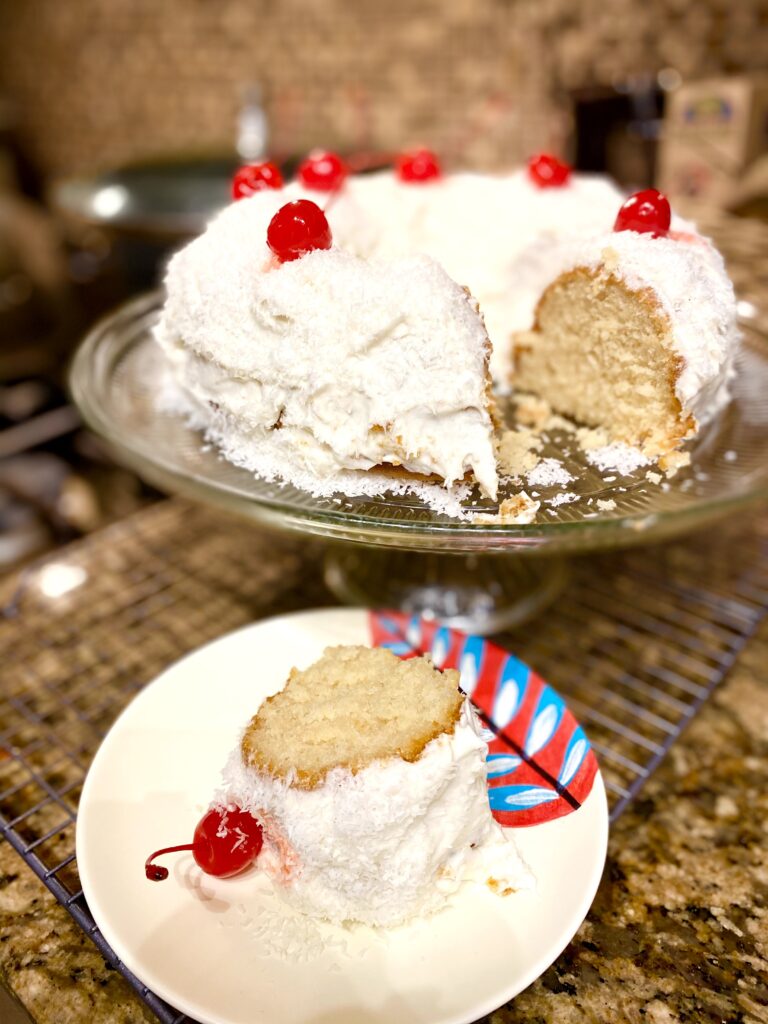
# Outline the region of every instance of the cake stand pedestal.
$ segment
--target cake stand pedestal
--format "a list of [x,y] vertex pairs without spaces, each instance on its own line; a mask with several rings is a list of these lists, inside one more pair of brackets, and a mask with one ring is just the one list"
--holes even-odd
[[[572,478],[564,487],[525,487],[540,504],[535,523],[524,525],[493,520],[499,505],[475,497],[472,509],[485,514],[478,520],[458,520],[434,512],[415,497],[386,495],[380,498],[317,497],[287,485],[263,480],[227,462],[179,417],[163,412],[159,398],[167,371],[167,360],[151,336],[163,299],[158,292],[133,301],[94,327],[77,352],[70,379],[73,396],[88,424],[111,444],[118,458],[159,487],[220,506],[264,524],[332,542],[326,561],[326,577],[331,590],[344,601],[372,606],[402,608],[431,615],[457,627],[485,633],[514,625],[542,610],[555,597],[565,578],[565,556],[653,542],[682,534],[768,496],[768,344],[761,334],[745,325],[745,341],[737,359],[732,403],[690,447],[691,464],[668,481],[640,466],[631,473],[597,471],[570,433],[549,432],[540,455],[556,459]],[[511,481],[500,487],[499,502],[518,493],[522,483]],[[506,408],[507,424],[513,426],[514,409]]]
[[567,580],[567,562],[558,558],[519,559],[489,555],[450,555],[333,545],[325,555],[325,581],[331,591],[343,602],[354,605],[399,609],[439,620],[447,625],[475,634],[488,634],[511,628],[536,615],[555,599]]

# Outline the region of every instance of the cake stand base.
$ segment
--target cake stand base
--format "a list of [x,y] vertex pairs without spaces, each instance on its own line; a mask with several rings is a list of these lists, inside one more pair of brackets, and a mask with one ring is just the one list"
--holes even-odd
[[533,559],[486,555],[451,556],[352,546],[330,548],[325,558],[325,580],[333,594],[346,603],[381,608],[392,608],[438,619],[448,625],[474,634],[487,635],[515,626],[539,613],[554,600],[567,580],[566,564],[561,560],[546,557]]

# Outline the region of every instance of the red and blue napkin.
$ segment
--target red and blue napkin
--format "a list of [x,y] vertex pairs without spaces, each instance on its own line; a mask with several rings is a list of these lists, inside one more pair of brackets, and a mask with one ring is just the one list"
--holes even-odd
[[429,653],[437,669],[455,668],[460,671],[461,688],[470,698],[487,731],[489,750],[487,761],[490,805],[495,818],[506,828],[533,825],[569,814],[580,807],[590,792],[597,770],[597,760],[583,731],[558,694],[521,660],[484,638],[468,635],[415,615],[386,611],[371,611],[370,622],[373,645],[386,647],[402,659]]

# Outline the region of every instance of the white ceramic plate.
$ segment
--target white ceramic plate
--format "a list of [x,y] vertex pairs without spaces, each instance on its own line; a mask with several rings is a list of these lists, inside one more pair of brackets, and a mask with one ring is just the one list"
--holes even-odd
[[500,899],[483,887],[466,885],[440,914],[387,931],[321,924],[290,910],[256,869],[234,879],[218,880],[200,872],[189,853],[165,858],[171,876],[160,884],[145,879],[143,862],[154,848],[191,841],[194,827],[212,797],[220,771],[241,730],[263,699],[281,687],[291,666],[309,666],[329,643],[371,643],[366,611],[333,608],[264,620],[213,642],[171,666],[133,701],[114,725],[94,759],[81,798],[77,830],[77,862],[84,891],[95,920],[119,957],[147,986],[176,1007],[205,1024],[459,1024],[481,1018],[522,990],[554,961],[578,929],[595,895],[605,860],[608,829],[606,795],[600,774],[579,810],[543,824],[514,830],[517,845],[538,879],[536,890]]

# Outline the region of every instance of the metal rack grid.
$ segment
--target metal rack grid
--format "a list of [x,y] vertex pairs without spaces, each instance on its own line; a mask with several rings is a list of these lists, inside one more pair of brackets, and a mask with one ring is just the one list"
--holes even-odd
[[[99,948],[107,961],[121,971],[162,1022],[177,1024],[188,1020],[153,994],[118,961],[91,916],[78,879],[74,835],[78,798],[89,761],[117,715],[138,691],[172,661],[206,641],[263,615],[331,602],[322,584],[318,549],[258,532],[248,525],[175,500],[151,508],[28,569],[6,592],[0,631],[3,680],[0,695],[0,831]],[[744,522],[736,536],[726,537],[720,528],[679,544],[612,555],[573,563],[570,585],[546,615],[503,638],[503,643],[533,665],[563,695],[586,728],[599,757],[615,819],[638,792],[678,736],[728,670],[768,609],[768,524]]]

